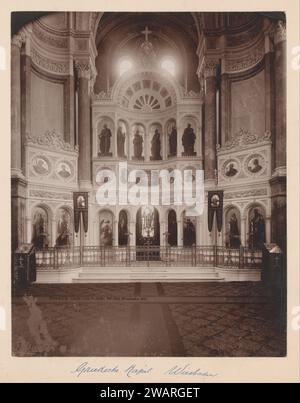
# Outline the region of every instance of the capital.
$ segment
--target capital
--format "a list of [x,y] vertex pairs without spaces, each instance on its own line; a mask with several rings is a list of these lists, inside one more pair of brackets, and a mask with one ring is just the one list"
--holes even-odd
[[90,79],[90,69],[89,62],[87,61],[75,61],[75,68],[79,79],[80,78],[85,78]]
[[275,27],[274,34],[274,41],[275,45],[283,41],[286,41],[286,24],[281,20],[279,20],[276,25]]
[[217,59],[206,59],[204,66],[204,74],[205,78],[212,76],[216,76],[217,72],[217,67],[219,63],[219,60]]
[[25,43],[26,38],[24,33],[18,33],[20,34],[16,34],[12,37],[11,42],[12,45],[18,47],[19,49],[21,48],[23,43]]

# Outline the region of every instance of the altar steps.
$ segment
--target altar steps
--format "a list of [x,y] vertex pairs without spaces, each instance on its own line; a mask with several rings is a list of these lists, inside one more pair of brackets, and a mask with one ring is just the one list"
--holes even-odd
[[137,282],[209,282],[224,281],[224,278],[219,275],[215,268],[207,267],[164,267],[155,266],[151,267],[88,267],[82,268],[78,274],[78,277],[73,278],[73,283],[104,283]]

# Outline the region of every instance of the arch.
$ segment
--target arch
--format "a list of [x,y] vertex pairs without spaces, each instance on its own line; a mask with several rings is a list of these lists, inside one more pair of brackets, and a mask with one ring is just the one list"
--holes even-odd
[[246,210],[247,212],[247,242],[248,246],[252,249],[262,249],[263,245],[266,240],[266,209],[260,202],[255,202],[248,205]]
[[72,246],[74,240],[73,233],[73,218],[72,214],[73,210],[68,206],[63,205],[57,208],[56,213],[56,227],[55,242],[55,246],[68,248]]
[[129,216],[127,210],[123,209],[119,211],[118,220],[118,245],[121,246],[127,246],[129,243],[129,238],[130,234],[129,229]]
[[[43,249],[48,248],[51,243],[51,222],[52,214],[51,210],[47,205],[43,204],[38,204],[33,206],[31,210],[32,235],[31,241],[34,245],[36,249]],[[50,214],[51,211],[51,216]]]
[[241,213],[238,206],[232,204],[225,207],[224,216],[225,241],[225,246],[228,248],[236,249],[240,247],[241,243]]
[[183,246],[186,247],[191,247],[197,244],[196,233],[196,228],[197,222],[196,217],[192,216],[191,217],[187,216],[186,215],[186,211],[184,210],[181,215],[182,219],[182,224],[183,242]]
[[108,247],[112,247],[113,246],[114,226],[114,214],[111,210],[107,209],[102,209],[98,212],[99,220],[99,242],[100,246]]
[[152,206],[142,206],[137,210],[136,217],[136,242],[137,246],[141,246],[145,245],[149,243],[152,245],[160,245],[160,223],[159,212],[157,208]]
[[167,223],[168,221],[168,244],[171,246],[177,246],[178,244],[178,237],[177,218],[177,214],[175,210],[170,208],[167,214],[168,218]]

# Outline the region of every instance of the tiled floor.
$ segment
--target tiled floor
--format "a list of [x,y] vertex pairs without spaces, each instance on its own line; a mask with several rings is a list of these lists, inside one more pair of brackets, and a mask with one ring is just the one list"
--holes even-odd
[[28,290],[25,300],[21,294],[13,298],[13,331],[12,346],[13,354],[17,356],[234,356],[285,356],[285,334],[282,323],[278,322],[278,312],[261,283],[133,283],[131,284],[70,284],[34,285]]

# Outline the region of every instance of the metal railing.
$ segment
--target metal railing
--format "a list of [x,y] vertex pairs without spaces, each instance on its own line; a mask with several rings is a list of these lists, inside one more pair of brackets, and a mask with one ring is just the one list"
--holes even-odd
[[149,267],[153,266],[202,267],[223,267],[244,269],[245,268],[260,268],[262,264],[262,254],[261,250],[255,250],[243,247],[239,249],[230,249],[218,246],[198,246],[186,247],[180,246],[176,247],[164,246],[149,246],[115,246],[111,247],[95,246],[90,246],[67,248],[60,248],[54,247],[36,251],[36,265],[38,269],[53,269],[98,266],[102,267],[109,266],[145,266]]

